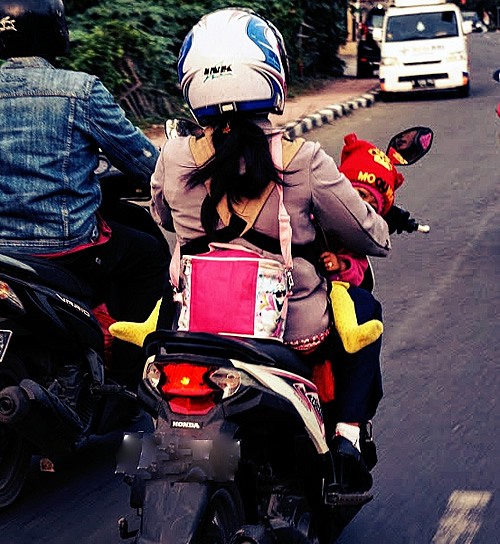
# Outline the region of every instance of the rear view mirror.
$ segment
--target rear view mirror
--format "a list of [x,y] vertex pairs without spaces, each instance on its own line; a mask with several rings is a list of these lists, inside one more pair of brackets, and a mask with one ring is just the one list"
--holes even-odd
[[420,127],[419,126],[409,128],[395,135],[390,141],[386,152],[394,164],[403,165],[409,165],[414,163],[421,159],[431,148],[433,140],[433,131],[428,127]]
[[496,82],[500,82],[500,69],[497,69],[493,74],[493,78]]
[[467,34],[465,35],[472,33],[473,29],[473,25],[472,21],[468,20],[462,22],[462,28],[463,34]]

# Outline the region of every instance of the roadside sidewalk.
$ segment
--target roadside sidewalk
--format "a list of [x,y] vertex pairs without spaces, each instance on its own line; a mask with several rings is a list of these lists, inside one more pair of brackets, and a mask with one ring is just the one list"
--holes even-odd
[[[359,108],[372,106],[378,97],[378,81],[374,79],[357,79],[355,73],[356,58],[351,55],[341,57],[346,63],[345,76],[329,81],[323,88],[310,93],[305,93],[293,98],[288,98],[283,115],[269,115],[274,126],[284,127],[286,132],[292,137],[296,137],[312,129],[334,121],[339,118],[350,113]],[[162,127],[155,126],[144,131],[155,144],[161,147],[165,139]]]
[[294,138],[312,129],[334,121],[339,118],[361,107],[370,107],[376,101],[378,93],[378,81],[371,79],[358,79],[354,77],[344,76],[328,83],[323,89],[291,99],[286,104],[284,114],[280,116],[271,115],[270,118],[275,126],[284,126],[287,133]]
[[288,100],[283,116],[271,116],[273,123],[277,126],[284,126],[288,134],[292,137],[296,137],[312,129],[334,121],[339,118],[361,107],[370,107],[377,100],[379,85],[377,79],[356,79],[356,48],[349,44],[340,51],[340,56],[345,63],[344,76],[329,82],[323,89]]

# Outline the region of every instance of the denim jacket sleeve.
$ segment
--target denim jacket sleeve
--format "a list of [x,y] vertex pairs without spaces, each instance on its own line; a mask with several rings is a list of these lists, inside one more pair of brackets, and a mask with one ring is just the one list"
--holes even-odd
[[116,102],[114,98],[102,83],[96,77],[92,87],[89,103],[88,120],[91,134],[113,165],[125,173],[132,175],[148,183],[159,155],[158,151],[150,140],[136,127],[127,118],[123,110]]

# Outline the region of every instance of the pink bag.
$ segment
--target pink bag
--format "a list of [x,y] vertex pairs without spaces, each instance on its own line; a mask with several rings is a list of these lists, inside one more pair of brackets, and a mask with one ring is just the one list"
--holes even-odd
[[[290,219],[283,202],[283,187],[276,185],[279,196],[279,212],[280,240],[283,262],[265,257],[243,246],[234,244],[210,244],[210,252],[198,255],[186,255],[180,258],[180,247],[177,243],[171,263],[171,281],[176,290],[174,300],[179,303],[177,330],[182,331],[203,332],[259,338],[267,338],[283,341],[289,298],[293,284],[291,273],[292,268],[291,243],[292,237]],[[277,165],[282,165],[281,146],[281,135],[271,141],[273,157]]]
[[283,264],[276,260],[263,258],[261,255],[242,246],[231,244],[211,244],[209,252],[194,256],[186,256],[182,257],[179,287],[180,292],[176,298],[181,304],[177,328],[181,331],[203,332],[259,338],[272,338],[282,341],[286,322],[287,302],[289,291],[287,271]]

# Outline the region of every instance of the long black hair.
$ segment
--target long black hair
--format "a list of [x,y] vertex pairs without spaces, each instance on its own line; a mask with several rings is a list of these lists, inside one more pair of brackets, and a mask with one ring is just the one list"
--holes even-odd
[[215,150],[215,154],[205,163],[187,175],[187,186],[191,188],[201,185],[210,179],[210,194],[205,198],[201,210],[201,222],[206,234],[214,234],[219,220],[219,216],[216,209],[223,196],[227,196],[229,211],[234,211],[233,206],[245,199],[258,198],[270,182],[281,184],[280,170],[274,165],[270,150],[268,137],[261,128],[255,123],[255,119],[239,114],[235,114],[229,117],[221,117],[213,127],[212,139]]

